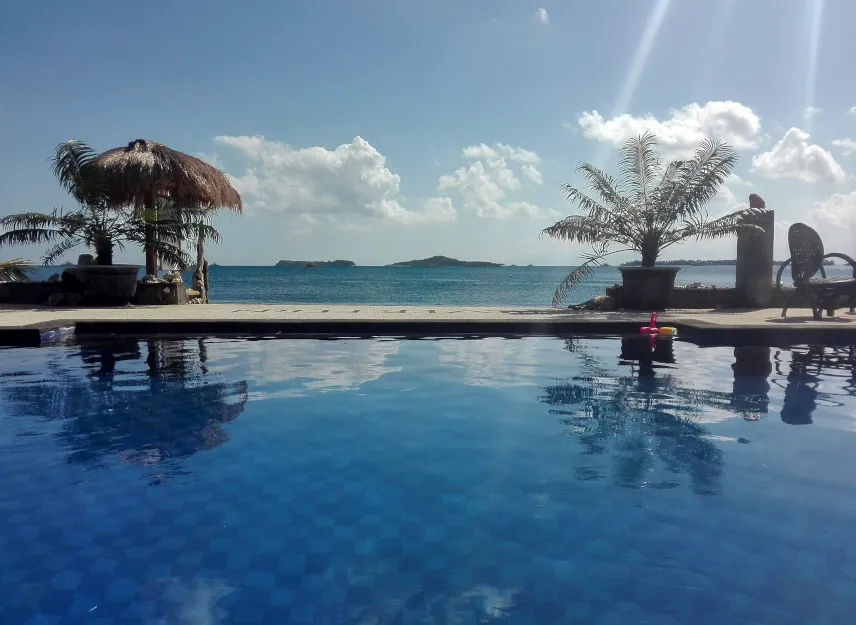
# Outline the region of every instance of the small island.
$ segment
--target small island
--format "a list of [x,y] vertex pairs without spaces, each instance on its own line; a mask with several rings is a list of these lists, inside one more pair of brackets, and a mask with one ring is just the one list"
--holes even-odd
[[395,263],[387,266],[426,267],[479,267],[483,268],[490,267],[504,267],[501,264],[483,261],[464,261],[444,256],[431,256],[433,257],[417,260],[413,260]]
[[276,263],[275,267],[306,267],[310,268],[337,267],[352,267],[357,266],[355,262],[348,260],[318,261],[283,260],[281,260]]
[[[700,266],[736,266],[737,262],[736,259],[732,260],[690,260],[681,259],[677,260],[670,260],[658,261],[656,265],[687,266],[693,267]],[[640,260],[626,262],[621,264],[620,267],[638,267],[642,265]],[[823,261],[823,266],[832,266],[836,263],[831,259],[827,259]],[[781,265],[785,261],[773,261],[773,265]]]

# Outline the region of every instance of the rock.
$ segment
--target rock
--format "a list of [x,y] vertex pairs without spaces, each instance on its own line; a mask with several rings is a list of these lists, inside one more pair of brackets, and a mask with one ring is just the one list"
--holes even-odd
[[183,279],[182,274],[179,270],[170,272],[164,277],[164,281],[168,283],[183,283]]
[[94,259],[93,255],[89,254],[81,254],[78,258],[78,263],[77,261],[78,266],[88,266],[94,264]]
[[164,281],[152,274],[147,274],[143,276],[140,282],[145,283],[160,283]]
[[597,296],[581,304],[569,306],[569,309],[576,310],[615,310],[616,305],[616,301],[614,297],[605,295]]
[[54,274],[49,277],[47,282],[52,284],[59,283],[60,281],[60,274]]
[[77,269],[71,268],[63,271],[60,280],[63,286],[63,292],[68,293],[78,293],[82,295],[85,292],[86,288],[85,282],[81,273]]
[[50,295],[45,305],[54,306],[75,306],[79,304],[82,299],[82,295],[78,293],[55,293]]

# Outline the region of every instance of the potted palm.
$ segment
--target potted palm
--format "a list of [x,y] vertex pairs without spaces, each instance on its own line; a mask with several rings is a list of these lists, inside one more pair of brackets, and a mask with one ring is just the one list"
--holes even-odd
[[642,310],[661,310],[668,307],[679,267],[657,266],[656,261],[664,249],[688,240],[718,238],[736,234],[743,230],[758,230],[752,221],[762,210],[753,208],[740,209],[718,218],[711,218],[704,208],[716,195],[732,171],[738,157],[730,145],[705,139],[700,142],[692,158],[673,162],[664,166],[654,135],[648,133],[626,141],[620,152],[618,180],[590,163],[582,163],[577,170],[586,181],[589,193],[569,184],[561,186],[567,197],[585,214],[569,216],[541,232],[553,238],[592,244],[592,252],[584,255],[585,261],[560,284],[553,296],[553,305],[558,307],[578,283],[587,276],[611,254],[632,251],[641,254],[641,267],[620,267],[623,281],[622,304],[624,308]]
[[50,213],[29,212],[6,216],[0,219],[0,247],[12,244],[52,244],[43,257],[44,263],[49,266],[79,244],[85,245],[95,251],[95,264],[76,268],[76,272],[86,288],[85,301],[90,304],[111,305],[124,305],[130,302],[135,293],[140,265],[113,264],[113,254],[116,247],[123,249],[126,243],[152,246],[163,260],[185,269],[192,259],[180,249],[176,242],[199,235],[216,239],[220,237],[215,229],[203,222],[204,215],[201,210],[190,207],[181,211],[161,211],[162,218],[152,214],[152,210],[110,205],[102,170],[94,164],[95,153],[84,142],[72,141],[58,145],[52,161],[53,171],[62,185],[78,201],[78,208],[70,211],[56,209]]

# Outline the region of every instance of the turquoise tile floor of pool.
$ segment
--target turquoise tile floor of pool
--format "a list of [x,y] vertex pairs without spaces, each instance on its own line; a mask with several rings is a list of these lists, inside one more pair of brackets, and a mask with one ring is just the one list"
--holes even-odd
[[853,622],[856,606],[856,350],[836,347],[700,348],[683,342],[606,339],[487,339],[471,340],[106,340],[0,352],[0,624],[261,623],[401,624],[424,623],[616,624],[840,624]]

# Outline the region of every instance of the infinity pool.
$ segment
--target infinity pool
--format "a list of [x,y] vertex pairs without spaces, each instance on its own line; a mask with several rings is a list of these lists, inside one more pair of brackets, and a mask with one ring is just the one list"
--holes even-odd
[[856,368],[856,352],[840,348],[699,348],[688,344],[629,340],[530,340],[126,340],[0,351],[0,624],[238,623],[432,623],[609,624],[847,624],[856,612]]

